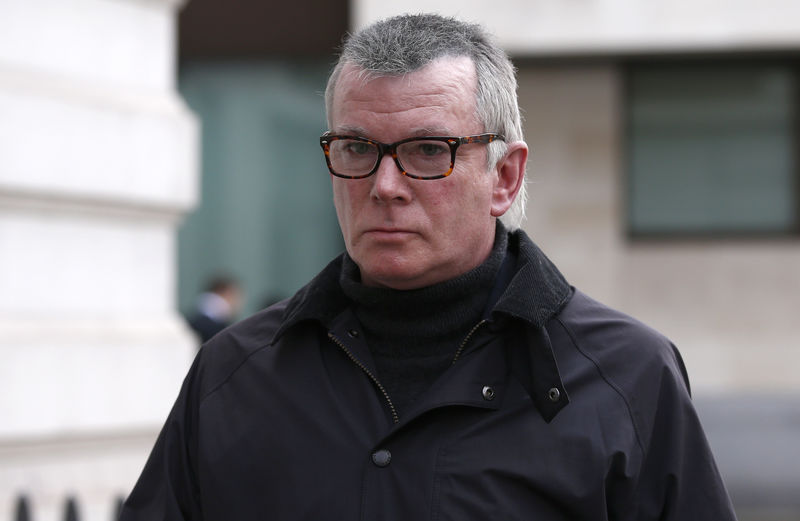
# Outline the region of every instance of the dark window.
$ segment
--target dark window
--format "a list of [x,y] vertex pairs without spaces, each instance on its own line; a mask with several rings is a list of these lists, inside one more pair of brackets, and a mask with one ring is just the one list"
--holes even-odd
[[717,61],[708,62],[632,65],[627,68],[627,107],[628,229],[633,236],[751,235],[778,235],[798,232],[798,141],[797,132],[798,78],[796,66],[786,63],[737,63]]

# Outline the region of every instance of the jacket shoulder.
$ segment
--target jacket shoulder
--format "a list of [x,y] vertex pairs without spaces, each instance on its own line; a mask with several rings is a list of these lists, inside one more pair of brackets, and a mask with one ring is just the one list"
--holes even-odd
[[256,353],[271,346],[282,323],[287,303],[285,299],[242,320],[221,331],[202,346],[195,362],[196,370],[200,379],[198,393],[201,399],[226,381]]
[[573,297],[554,320],[551,337],[559,335],[558,350],[565,350],[564,359],[583,368],[583,376],[594,374],[593,381],[618,394],[627,406],[642,456],[635,472],[635,485],[629,494],[619,495],[616,500],[616,510],[634,512],[631,518],[673,520],[696,519],[735,520],[735,515],[698,417],[691,402],[688,378],[679,352],[667,338],[633,318],[605,306],[576,291]]
[[[572,298],[554,319],[560,326],[574,348],[581,356],[595,367],[596,373],[626,402],[642,445],[646,446],[651,436],[654,416],[659,408],[664,406],[663,400],[666,395],[675,400],[686,403],[690,401],[690,387],[687,373],[679,352],[669,339],[657,331],[628,315],[598,302],[577,289]],[[675,402],[672,406],[681,406]]]

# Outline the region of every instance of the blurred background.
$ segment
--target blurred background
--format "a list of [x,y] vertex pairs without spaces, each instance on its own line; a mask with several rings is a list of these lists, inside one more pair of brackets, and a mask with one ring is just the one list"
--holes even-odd
[[800,4],[794,0],[610,0],[406,1],[401,4],[369,0],[298,0],[294,2],[183,0],[0,0],[0,521],[109,521],[134,483],[199,345],[186,321],[206,305],[211,281],[234,281],[236,298],[225,307],[226,320],[241,318],[297,290],[342,249],[318,135],[326,130],[322,92],[342,34],[377,19],[402,12],[434,11],[487,25],[519,68],[520,98],[531,155],[526,230],[578,288],[662,331],[679,346],[689,369],[695,401],[741,521],[800,520],[800,137]]

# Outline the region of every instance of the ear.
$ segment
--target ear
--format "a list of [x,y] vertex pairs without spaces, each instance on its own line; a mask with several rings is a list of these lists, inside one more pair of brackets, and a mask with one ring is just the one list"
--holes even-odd
[[509,209],[521,187],[524,180],[525,168],[528,155],[527,145],[521,141],[509,144],[506,155],[495,165],[496,178],[492,196],[491,215],[495,217],[500,217]]

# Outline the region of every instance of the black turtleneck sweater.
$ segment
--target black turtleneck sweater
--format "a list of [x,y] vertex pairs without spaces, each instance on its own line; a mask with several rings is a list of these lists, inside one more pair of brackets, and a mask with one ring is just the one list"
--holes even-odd
[[406,291],[364,286],[360,281],[359,269],[352,259],[345,254],[341,272],[340,283],[345,295],[353,301],[355,315],[362,325],[367,343],[373,356],[380,381],[387,391],[399,414],[403,413],[451,364],[459,347],[469,332],[480,320],[484,314],[488,299],[506,252],[508,238],[506,229],[498,222],[493,248],[488,258],[478,267],[453,279],[423,288]]

